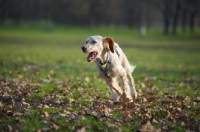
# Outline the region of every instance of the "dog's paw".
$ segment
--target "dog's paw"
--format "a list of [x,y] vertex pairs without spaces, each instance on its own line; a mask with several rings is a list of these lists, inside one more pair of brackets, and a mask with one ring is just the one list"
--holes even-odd
[[116,97],[113,99],[114,104],[115,103],[119,103],[120,101],[120,96]]
[[124,94],[120,97],[120,101],[124,103],[127,102],[133,102],[133,99],[131,95],[128,95]]
[[138,97],[137,91],[136,93],[135,91],[132,95],[133,100],[134,99],[137,99]]

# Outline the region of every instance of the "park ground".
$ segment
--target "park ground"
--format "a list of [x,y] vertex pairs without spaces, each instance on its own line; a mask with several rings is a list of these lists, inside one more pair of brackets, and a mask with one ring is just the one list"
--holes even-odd
[[[7,131],[57,131],[143,131],[200,131],[200,46],[200,31],[173,34],[166,36],[159,30],[148,30],[146,38],[141,38],[137,30],[121,28],[115,29],[97,28],[85,28],[61,27],[49,29],[41,27],[0,27],[0,131]],[[129,60],[136,68],[132,75],[133,75],[139,96],[134,102],[130,103],[122,100],[119,104],[114,104],[111,99],[109,90],[104,81],[99,76],[94,63],[88,63],[86,60],[87,54],[83,54],[80,47],[85,43],[86,38],[92,35],[112,36],[116,42],[120,45],[126,54]]]

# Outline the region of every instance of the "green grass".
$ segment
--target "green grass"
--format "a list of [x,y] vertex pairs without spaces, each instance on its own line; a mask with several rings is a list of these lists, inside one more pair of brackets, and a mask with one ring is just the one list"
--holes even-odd
[[[11,125],[13,129],[18,129],[17,125],[21,126],[24,131],[35,131],[47,127],[52,130],[56,130],[53,124],[59,126],[58,131],[72,131],[83,128],[89,131],[120,131],[138,131],[144,123],[155,118],[159,123],[150,122],[157,128],[166,131],[166,128],[176,131],[184,131],[188,129],[196,131],[200,120],[198,113],[200,106],[198,101],[195,101],[200,94],[199,85],[200,87],[200,63],[199,59],[200,53],[200,31],[198,30],[194,33],[179,33],[175,35],[164,36],[160,30],[151,30],[147,31],[147,37],[141,38],[138,31],[134,29],[125,29],[121,28],[117,29],[95,28],[68,28],[56,27],[48,31],[44,28],[12,27],[0,27],[0,79],[1,85],[0,96],[7,94],[14,97],[20,96],[25,100],[21,101],[30,105],[20,108],[11,103],[16,100],[11,99],[7,100],[1,100],[0,111],[0,129],[7,131],[7,125]],[[118,104],[113,108],[111,107],[111,115],[105,116],[106,110],[111,106],[107,106],[110,94],[109,90],[104,81],[98,75],[95,64],[86,62],[87,54],[83,54],[80,47],[85,43],[86,38],[92,35],[112,36],[116,42],[120,45],[131,63],[136,65],[136,70],[132,73],[136,83],[136,88],[140,96],[136,103],[140,106],[131,106],[130,108],[125,104]],[[172,119],[168,122],[164,121],[169,116],[167,111],[171,112],[172,116],[175,116],[177,108],[181,108],[182,112],[188,117],[189,122],[182,119],[180,111],[177,118]],[[149,109],[150,119],[141,113],[141,109]],[[130,112],[130,119],[123,115],[124,108]],[[9,111],[11,111],[11,115],[18,112],[23,114],[18,117],[13,117],[9,115]],[[158,99],[149,103],[148,101],[153,95]],[[162,101],[166,99],[172,99],[172,104]],[[180,125],[179,117],[182,122],[186,123],[185,127]],[[175,99],[179,97],[184,98],[189,98],[189,100]],[[49,117],[45,118],[44,112],[49,113]],[[74,115],[76,119],[71,119],[69,115]],[[84,116],[84,119],[78,119],[79,115]],[[45,119],[47,123],[40,123]],[[66,114],[64,117],[57,115]],[[191,121],[194,125],[189,126]],[[148,100],[144,103],[144,98]]]

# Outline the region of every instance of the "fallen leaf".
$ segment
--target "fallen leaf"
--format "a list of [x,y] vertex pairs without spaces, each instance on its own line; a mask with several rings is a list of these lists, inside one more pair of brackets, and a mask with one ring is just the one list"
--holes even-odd
[[0,108],[2,108],[4,106],[2,102],[0,102]]
[[185,126],[185,122],[182,121],[181,124],[181,126]]
[[45,128],[38,129],[37,132],[50,132],[51,130],[51,128],[49,127],[43,127]]
[[12,132],[13,129],[11,125],[7,125],[5,128],[5,130],[9,130],[7,131]]
[[55,130],[59,130],[60,127],[57,125],[53,123],[52,122],[51,127]]
[[86,127],[84,126],[76,126],[75,128],[75,132],[86,132]]
[[152,120],[153,123],[158,123],[158,122],[154,117]]
[[60,113],[61,118],[62,117],[66,117],[67,115],[68,114],[64,114]]
[[40,122],[44,124],[47,124],[49,122],[46,120],[41,120]]
[[147,121],[147,123],[143,125],[142,126],[139,130],[142,132],[159,132],[161,131],[155,128],[155,127],[151,125],[150,121]]
[[195,102],[200,103],[200,97],[196,97],[194,100]]
[[11,116],[13,116],[13,111],[8,110],[6,113],[6,115]]
[[85,81],[88,82],[91,80],[87,77],[85,77]]
[[49,116],[48,112],[44,112],[45,117],[49,117]]
[[157,98],[153,96],[152,95],[149,99],[148,97],[148,101],[151,102],[156,101]]
[[18,124],[16,125],[6,125],[4,128],[5,131],[10,132],[16,132],[23,131],[22,126]]
[[12,115],[14,116],[22,116],[23,114],[24,113],[17,112]]

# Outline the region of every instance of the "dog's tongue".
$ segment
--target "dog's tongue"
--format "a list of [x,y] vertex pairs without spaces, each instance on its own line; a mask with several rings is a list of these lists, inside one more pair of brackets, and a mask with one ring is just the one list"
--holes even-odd
[[94,52],[90,52],[87,58],[87,61],[90,62],[95,59],[96,55],[96,53]]

